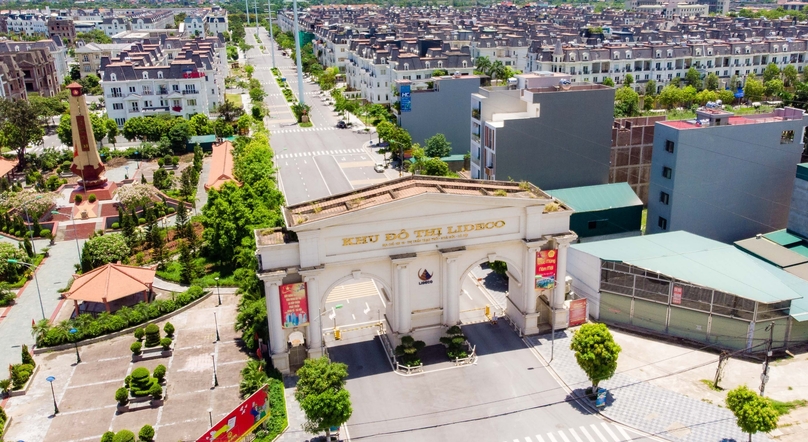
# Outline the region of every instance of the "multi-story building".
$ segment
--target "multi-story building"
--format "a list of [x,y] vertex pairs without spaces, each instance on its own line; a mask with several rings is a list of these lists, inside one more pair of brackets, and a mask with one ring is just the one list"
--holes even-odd
[[502,64],[515,70],[524,71],[527,67],[527,55],[530,47],[530,43],[526,35],[505,35],[500,38],[485,34],[471,43],[471,54],[474,59],[484,56],[488,58],[492,63],[498,61],[502,62]]
[[[35,92],[44,97],[50,97],[56,95],[60,90],[61,82],[58,77],[54,58],[47,45],[35,44],[40,42],[20,42],[6,41],[0,43],[0,63],[5,63],[9,70],[16,70],[22,73],[24,88],[26,93],[23,98],[27,98],[27,93]],[[16,95],[22,97],[21,93],[17,91],[9,91],[11,96]],[[20,74],[11,74],[16,78]],[[4,79],[7,83],[10,79]],[[52,41],[45,41],[51,43]]]
[[[59,84],[63,83],[65,78],[69,75],[69,68],[67,62],[67,48],[59,38],[51,40],[41,40],[34,42],[27,43],[25,47],[33,49],[44,49],[49,52],[53,59],[53,65]],[[16,51],[16,45],[14,45],[15,49]]]
[[620,118],[615,119],[612,130],[612,141],[609,178],[609,183],[616,183],[627,182],[642,201],[644,205],[648,205],[648,188],[650,184],[650,172],[652,161],[655,122],[667,120],[665,116],[655,116],[651,117],[642,117]]
[[219,6],[213,6],[208,12],[206,16],[207,35],[214,36],[218,36],[218,35],[228,31],[228,16],[227,11]]
[[163,60],[153,58],[144,52],[140,56],[128,51],[121,52],[116,60],[101,59],[102,82],[108,115],[121,126],[130,118],[165,113],[172,115],[188,117],[198,113],[209,115],[223,102],[224,83],[223,79],[226,74],[219,65],[221,59],[217,54],[225,48],[214,46],[218,40],[212,41],[199,40],[187,41],[182,52],[169,61],[167,56]]
[[731,242],[786,227],[788,218],[795,170],[803,150],[803,135],[808,119],[802,110],[785,107],[766,114],[739,115],[717,108],[703,108],[697,111],[697,119],[689,121],[664,121],[656,123],[648,202],[647,233],[683,230],[722,242]]
[[101,59],[105,57],[112,59],[117,58],[120,53],[131,49],[132,43],[113,43],[109,44],[93,43],[87,44],[80,44],[75,50],[75,57],[79,64],[81,76],[83,78],[90,74],[98,75],[101,64]]
[[56,16],[49,17],[47,25],[48,29],[48,36],[51,38],[57,37],[61,39],[64,44],[71,47],[75,45],[76,39],[76,30],[72,20]]
[[22,99],[23,100],[27,99],[27,94],[25,84],[25,74],[19,67],[13,57],[4,57],[0,56],[0,85],[2,85],[2,97],[8,98],[16,100]]
[[96,25],[96,29],[103,31],[107,36],[111,37],[124,31],[131,29],[131,22],[129,17],[119,16],[113,17],[104,17],[102,21]]
[[16,13],[12,12],[4,16],[5,26],[4,24],[5,32],[29,35],[48,35],[48,16],[43,14],[37,13],[18,12]]
[[181,29],[183,35],[190,37],[207,35],[207,23],[205,11],[195,11],[197,12],[187,14],[183,22],[183,29]]
[[548,189],[566,188],[608,183],[615,89],[595,84],[571,84],[568,75],[546,72],[516,75],[515,81],[506,86],[482,87],[471,98],[471,177],[476,179],[497,180],[524,180]]
[[145,13],[133,14],[130,21],[131,29],[137,31],[142,30],[167,29],[169,25],[174,25],[174,12],[170,10],[154,10]]

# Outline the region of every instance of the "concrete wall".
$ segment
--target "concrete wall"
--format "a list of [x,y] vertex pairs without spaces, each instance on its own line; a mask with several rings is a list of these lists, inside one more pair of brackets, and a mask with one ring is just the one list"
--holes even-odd
[[435,80],[438,89],[423,91],[413,91],[411,95],[411,112],[401,112],[400,117],[400,125],[409,132],[413,141],[424,146],[426,139],[438,133],[443,133],[452,146],[451,154],[467,154],[470,149],[470,95],[478,91],[480,84],[480,77],[445,78]]
[[[629,207],[619,207],[605,210],[581,212],[574,212],[570,219],[570,229],[579,235],[580,239],[609,235],[614,235],[639,236],[641,233],[641,223],[643,207],[640,205]],[[594,228],[590,228],[590,222],[594,222]]]
[[794,181],[793,191],[788,222],[788,229],[793,231],[802,236],[808,236],[808,181],[806,176],[802,176],[806,169],[800,165],[798,170],[797,177]]
[[[535,94],[534,98],[540,106],[540,117],[505,121],[504,126],[496,130],[496,179],[503,180],[528,181],[543,189],[554,189],[602,184],[607,184],[609,180],[611,135],[613,118],[614,89],[601,89],[597,90],[559,92]],[[483,102],[484,115],[489,103]]]
[[[678,130],[661,123],[656,125],[649,195],[649,206],[646,233],[651,234],[667,231],[682,230],[723,242],[730,242],[786,227],[788,218],[795,173],[802,151],[803,120],[780,122],[708,127]],[[780,145],[781,133],[786,130],[794,130],[794,143]],[[670,194],[668,206],[659,201],[662,190]],[[674,153],[665,150],[665,140],[675,141]],[[663,167],[671,167],[672,179],[662,177]],[[659,217],[667,218],[667,230],[659,227]]]

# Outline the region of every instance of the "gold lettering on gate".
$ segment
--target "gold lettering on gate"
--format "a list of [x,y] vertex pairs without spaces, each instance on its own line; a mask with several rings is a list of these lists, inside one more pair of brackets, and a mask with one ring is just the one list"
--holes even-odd
[[[425,243],[436,241],[457,239],[467,237],[470,232],[498,229],[504,227],[507,223],[503,220],[484,222],[472,224],[461,224],[442,227],[427,228],[414,230],[411,233],[405,229],[402,229],[398,232],[392,232],[383,234],[383,247],[406,245]],[[349,246],[362,245],[372,243],[378,243],[381,235],[375,234],[342,238],[342,246]]]

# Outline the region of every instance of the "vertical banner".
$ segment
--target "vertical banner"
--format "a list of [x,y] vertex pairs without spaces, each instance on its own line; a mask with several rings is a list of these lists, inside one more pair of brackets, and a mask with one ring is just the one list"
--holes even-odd
[[306,283],[282,284],[279,289],[280,293],[281,312],[283,324],[283,328],[292,328],[300,326],[307,325],[309,320],[308,313],[306,287]]
[[535,288],[540,289],[553,289],[555,286],[557,262],[557,249],[552,249],[550,250],[542,250],[536,252],[535,283]]
[[196,440],[198,442],[236,442],[241,440],[252,433],[256,428],[270,416],[270,410],[267,393],[267,385],[265,385],[243,402]]
[[400,112],[411,112],[411,89],[410,85],[402,85],[400,88]]
[[569,317],[569,327],[572,327],[580,325],[586,322],[587,318],[587,298],[580,298],[570,302]]
[[673,292],[672,303],[677,305],[681,304],[683,290],[681,286],[673,286]]

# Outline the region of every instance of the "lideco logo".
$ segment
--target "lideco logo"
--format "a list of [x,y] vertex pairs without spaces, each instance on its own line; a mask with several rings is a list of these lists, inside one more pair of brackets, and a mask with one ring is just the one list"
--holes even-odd
[[418,276],[420,280],[419,285],[420,285],[430,284],[434,282],[431,280],[434,274],[430,274],[426,269],[419,269]]

